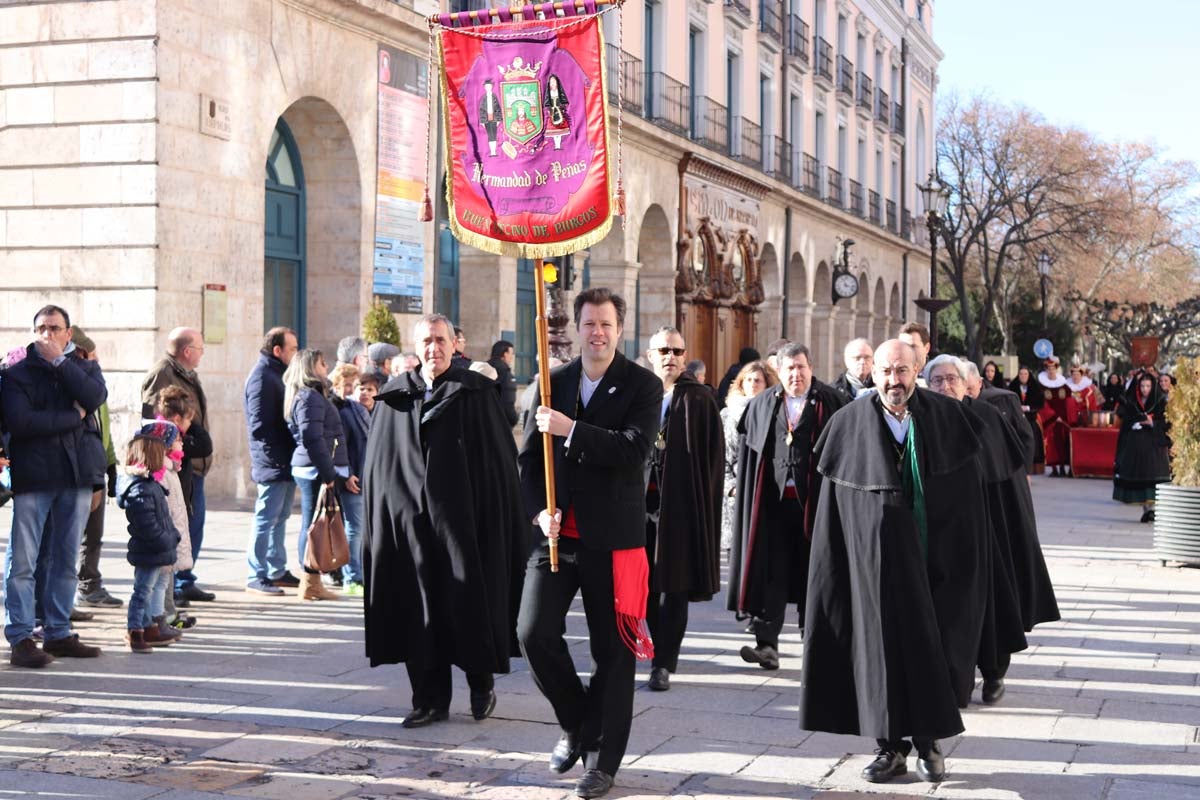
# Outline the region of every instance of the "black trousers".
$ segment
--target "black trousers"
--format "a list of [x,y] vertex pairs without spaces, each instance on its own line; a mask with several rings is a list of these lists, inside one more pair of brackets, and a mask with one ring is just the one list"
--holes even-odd
[[[517,631],[521,649],[539,689],[550,702],[562,730],[578,734],[586,753],[596,753],[595,761],[588,757],[587,764],[615,776],[627,747],[632,718],[635,658],[619,636],[615,611],[611,552],[581,549],[576,541],[563,537],[559,539],[560,572],[550,573],[548,544],[544,541],[536,548],[528,561]],[[586,689],[580,680],[565,640],[566,616],[576,593],[581,591],[587,624],[593,673]]]
[[[804,508],[796,499],[785,499],[771,505],[769,512],[771,517],[766,527],[767,537],[766,553],[768,558],[767,579],[764,596],[764,612],[755,625],[756,642],[759,647],[769,646],[777,650],[781,631],[785,622],[789,600],[794,595],[803,598],[806,592],[808,557],[808,544],[804,539]],[[803,622],[804,607],[800,602],[800,617]]]
[[915,745],[919,756],[923,757],[930,752],[937,740],[917,737],[912,737],[912,743],[902,738],[893,740],[885,739],[876,739],[877,746],[881,749],[902,754],[907,757]]
[[79,583],[77,591],[81,595],[86,595],[102,588],[102,578],[99,568],[105,513],[106,498],[102,497],[102,501],[89,516],[82,536],[78,578]]
[[[688,620],[688,597],[686,592],[663,593],[651,591],[648,596],[647,607],[647,623],[654,645],[653,668],[664,667],[673,673],[677,671],[678,659]],[[654,586],[655,554],[657,535],[657,526],[653,521],[647,520],[647,554],[650,566],[650,585]]]
[[[427,708],[438,710],[448,710],[452,697],[452,684],[451,665],[447,663],[417,666],[410,662],[406,662],[406,667],[412,688],[412,709]],[[488,671],[483,673],[465,673],[472,694],[480,694],[491,691],[494,687],[494,675]]]

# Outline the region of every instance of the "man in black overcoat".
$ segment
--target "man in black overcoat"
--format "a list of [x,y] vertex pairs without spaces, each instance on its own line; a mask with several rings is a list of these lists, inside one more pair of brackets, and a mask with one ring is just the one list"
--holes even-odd
[[1020,400],[1015,392],[988,384],[983,378],[975,364],[970,361],[962,360],[967,373],[966,384],[966,395],[989,404],[996,409],[1018,438],[1027,472],[1031,467],[1036,454],[1034,431],[1025,421]]
[[402,724],[409,729],[446,719],[451,699],[451,664],[467,674],[472,716],[481,721],[494,710],[493,673],[508,673],[510,656],[516,655],[515,620],[530,537],[520,498],[515,445],[492,381],[482,375],[451,365],[454,337],[452,324],[442,315],[428,315],[413,327],[424,361],[421,372],[406,372],[388,382],[378,394],[365,456],[364,478],[365,522],[363,552],[366,653],[372,666],[404,662],[412,685],[413,709]]
[[646,616],[655,650],[648,687],[656,692],[669,690],[670,674],[677,671],[679,652],[687,626],[689,601],[707,601],[720,590],[720,540],[724,455],[723,427],[712,390],[685,371],[686,345],[681,333],[673,327],[662,327],[651,337],[646,357],[664,390],[659,430],[647,462],[646,521],[647,553],[650,565],[650,591]]
[[982,701],[989,705],[997,703],[1005,692],[1004,680],[1012,655],[1027,648],[1010,545],[1009,516],[1004,508],[1006,496],[1001,488],[1013,478],[1015,472],[1023,470],[1025,454],[1024,446],[1008,422],[995,407],[970,395],[973,380],[981,380],[978,371],[971,369],[972,363],[944,353],[930,361],[926,369],[926,377],[931,390],[961,402],[968,419],[981,444],[979,460],[985,484],[989,568],[988,573],[989,591],[977,663],[983,677]]
[[907,756],[914,744],[918,752],[917,771],[924,780],[941,781],[945,764],[936,740],[964,731],[959,709],[969,701],[987,597],[984,490],[978,463],[980,444],[958,402],[916,387],[915,354],[908,343],[891,339],[876,349],[873,374],[877,395],[850,403],[832,417],[816,446],[817,469],[823,477],[813,532],[805,626],[805,647],[799,707],[802,729],[875,737],[878,757],[863,772],[865,780],[883,783],[905,773]]
[[[536,684],[551,704],[563,733],[550,756],[550,770],[564,774],[583,756],[586,772],[575,787],[579,797],[599,797],[609,791],[626,749],[632,720],[635,654],[648,655],[649,642],[642,634],[649,571],[645,548],[645,464],[658,431],[663,392],[660,380],[616,351],[623,331],[625,301],[605,288],[591,288],[575,296],[574,313],[582,355],[551,373],[551,406],[539,406],[529,418],[519,460],[527,520],[541,528],[541,541],[529,556],[518,625],[518,637]],[[580,680],[564,638],[565,618],[575,596],[581,591],[594,669],[587,687]],[[553,438],[556,509],[547,509],[543,461],[543,431]],[[548,539],[557,538],[560,571],[550,571]]]
[[848,402],[843,394],[813,378],[808,348],[789,342],[775,355],[782,384],[757,396],[748,404],[739,429],[744,433],[739,455],[735,509],[735,533],[731,550],[727,608],[742,617],[751,617],[757,644],[741,648],[742,659],[772,671],[779,668],[778,643],[789,603],[797,603],[801,625],[804,618],[811,535],[821,480],[811,451],[832,415]]

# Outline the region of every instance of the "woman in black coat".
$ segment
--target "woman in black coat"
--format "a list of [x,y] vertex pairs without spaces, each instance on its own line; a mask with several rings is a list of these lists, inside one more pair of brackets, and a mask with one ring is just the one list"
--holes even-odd
[[[1008,384],[1008,389],[1018,395],[1022,411],[1033,431],[1035,444],[1034,464],[1041,464],[1045,462],[1044,442],[1041,428],[1038,421],[1038,413],[1044,403],[1044,393],[1041,385],[1032,375],[1028,367],[1020,366],[1017,377]],[[1032,475],[1033,465],[1027,465]]]
[[1127,503],[1141,503],[1143,507],[1142,523],[1154,521],[1155,485],[1170,481],[1168,422],[1166,418],[1166,399],[1153,376],[1142,371],[1133,380],[1117,411],[1121,421],[1115,461],[1113,499]]

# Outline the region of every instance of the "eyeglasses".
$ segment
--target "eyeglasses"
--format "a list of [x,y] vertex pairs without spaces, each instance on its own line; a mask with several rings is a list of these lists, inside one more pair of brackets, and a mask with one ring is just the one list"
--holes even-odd
[[64,326],[52,325],[39,325],[34,328],[35,333],[41,335],[47,333],[57,335],[65,330]]
[[685,348],[660,347],[655,349],[660,355],[665,356],[670,355],[681,356],[685,354],[686,350]]
[[205,345],[200,345],[190,344],[186,346],[191,349],[196,350],[202,353],[206,352],[205,351]]
[[962,381],[962,378],[956,374],[949,374],[947,375],[941,375],[930,378],[929,383],[931,386],[954,385]]

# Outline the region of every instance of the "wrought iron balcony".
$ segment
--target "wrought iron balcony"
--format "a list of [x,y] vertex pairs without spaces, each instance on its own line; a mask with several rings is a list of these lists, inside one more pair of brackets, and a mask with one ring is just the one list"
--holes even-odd
[[808,65],[810,61],[809,46],[809,26],[797,15],[788,15],[785,24],[785,54],[788,58],[792,58],[804,65]]
[[849,185],[849,204],[850,212],[856,216],[864,217],[863,189],[862,185],[857,181],[851,179],[848,181]]
[[881,198],[879,193],[873,190],[869,190],[868,195],[868,219],[877,224],[882,224],[881,213]]
[[622,50],[616,44],[606,43],[607,78],[610,102],[620,102],[626,110],[641,113],[645,97],[644,86],[644,74],[641,60]]
[[708,97],[698,97],[696,101],[696,106],[693,113],[691,134],[693,139],[704,146],[722,153],[728,155],[730,143],[729,136],[729,113],[725,106]]
[[814,36],[814,80],[824,83],[827,89],[833,87],[833,65],[832,48],[829,42],[818,36]]
[[818,160],[812,155],[805,153],[803,156],[803,169],[802,176],[803,180],[801,190],[805,193],[818,199],[822,198],[821,183],[821,166]]
[[791,183],[793,179],[792,148],[790,142],[778,136],[770,137],[772,145],[769,151],[770,162],[765,165],[767,174],[786,183]]
[[865,73],[860,71],[857,75],[857,95],[856,104],[861,113],[865,113],[866,117],[870,118],[873,108],[873,82]]
[[886,228],[894,233],[899,233],[896,205],[895,201],[891,200],[886,200]]
[[837,59],[838,68],[837,81],[837,90],[839,99],[852,103],[854,99],[855,89],[854,83],[855,79],[855,72],[853,63],[847,57],[839,55]]
[[759,0],[759,32],[781,44],[783,40],[783,24],[781,4],[780,0]]
[[653,72],[646,75],[646,118],[665,129],[686,136],[689,132],[691,120],[690,100],[686,86],[663,72]]
[[734,119],[735,132],[733,143],[735,150],[732,154],[735,159],[749,166],[761,169],[763,165],[763,144],[761,127],[756,123],[744,118]]
[[828,204],[832,205],[838,208],[844,208],[844,202],[843,180],[841,172],[831,167],[826,169],[827,177],[827,186],[825,200]]
[[888,93],[880,88],[876,88],[875,121],[886,131],[890,125],[890,99]]
[[907,239],[911,239],[912,235],[913,220],[910,209],[905,209],[903,213],[902,220],[901,236]]
[[749,4],[749,0],[724,0],[724,12],[727,22],[743,30],[748,29],[752,24],[751,8]]
[[897,102],[893,102],[892,107],[891,129],[893,133],[902,136],[905,134],[905,130],[904,109],[903,105]]

